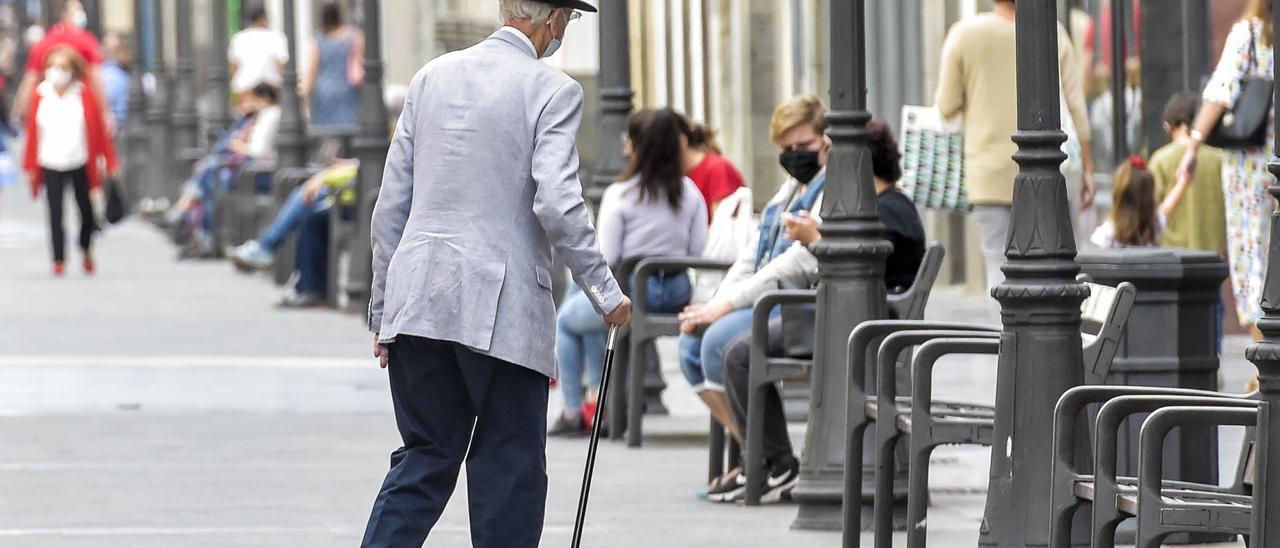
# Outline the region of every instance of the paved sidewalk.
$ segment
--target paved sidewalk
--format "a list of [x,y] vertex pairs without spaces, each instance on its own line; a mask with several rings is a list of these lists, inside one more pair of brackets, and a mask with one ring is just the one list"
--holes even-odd
[[[42,211],[17,188],[0,196],[0,378],[0,547],[235,547],[352,546],[357,544],[391,450],[397,446],[385,376],[368,356],[370,342],[359,317],[327,311],[282,312],[270,306],[280,293],[263,278],[235,274],[227,263],[174,261],[175,251],[156,230],[135,221],[110,230],[99,240],[100,275],[87,279],[74,268],[64,280],[50,278]],[[745,546],[830,547],[839,543],[838,534],[789,531],[794,505],[753,508],[708,504],[693,497],[705,475],[706,443],[691,435],[705,431],[706,414],[675,368],[673,344],[662,344],[670,387],[664,396],[674,415],[645,423],[651,437],[641,451],[606,442],[598,459],[587,546]],[[981,448],[943,448],[934,458],[931,546],[974,545],[986,488],[987,452]],[[551,440],[548,447],[550,493],[544,546],[566,546],[572,525],[586,441]],[[962,360],[943,367],[938,396],[990,402],[994,384],[993,360]],[[987,303],[946,289],[937,292],[929,316],[940,319],[995,318]],[[427,546],[468,546],[464,484],[460,484],[453,501]],[[1232,339],[1227,384],[1238,387],[1249,374],[1240,339]],[[1230,440],[1223,440],[1223,453],[1235,453]]]

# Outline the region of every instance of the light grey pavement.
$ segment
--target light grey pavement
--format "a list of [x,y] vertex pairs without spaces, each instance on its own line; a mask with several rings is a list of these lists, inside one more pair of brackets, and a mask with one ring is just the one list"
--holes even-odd
[[[281,312],[271,306],[280,293],[263,278],[238,275],[227,264],[175,262],[173,249],[155,229],[133,221],[100,237],[99,275],[88,279],[72,267],[66,279],[51,279],[42,212],[16,187],[0,195],[0,547],[304,547],[356,545],[392,449],[397,445],[385,376],[368,356],[370,341],[358,317],[327,311]],[[675,368],[673,344],[662,344],[669,387],[664,398],[674,414],[645,423],[650,437],[640,451],[605,442],[599,457],[586,542],[587,546],[783,546],[797,548],[837,546],[838,534],[790,531],[794,505],[751,508],[709,504],[693,496],[706,474],[705,413]],[[934,456],[931,546],[973,546],[979,526],[986,485],[987,453],[983,448],[943,448]],[[544,546],[568,545],[587,442],[552,440],[548,447],[550,491]],[[993,396],[994,360],[944,362],[936,390],[941,397],[989,403]],[[948,290],[937,291],[929,316],[939,319],[996,319],[986,301]],[[427,547],[468,546],[464,480]],[[1226,386],[1239,387],[1252,372],[1242,357],[1245,340],[1231,339],[1226,368]],[[1223,439],[1224,462],[1234,463],[1235,441]]]

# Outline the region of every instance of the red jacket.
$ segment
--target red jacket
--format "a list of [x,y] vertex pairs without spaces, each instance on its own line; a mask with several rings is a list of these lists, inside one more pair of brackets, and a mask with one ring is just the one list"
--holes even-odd
[[[113,140],[107,128],[105,117],[101,107],[89,87],[85,85],[81,93],[86,121],[85,127],[88,157],[86,168],[90,189],[100,188],[102,172],[98,162],[105,160],[107,172],[116,170],[118,166]],[[33,95],[26,122],[26,141],[22,167],[28,172],[33,197],[37,197],[42,186],[42,177],[43,171],[38,164],[38,134],[37,113],[41,103],[41,94],[37,91]]]

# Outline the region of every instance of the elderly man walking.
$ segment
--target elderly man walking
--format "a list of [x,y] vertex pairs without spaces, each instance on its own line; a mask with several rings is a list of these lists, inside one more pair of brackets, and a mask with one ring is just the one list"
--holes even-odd
[[431,60],[413,79],[389,152],[372,224],[373,271],[369,326],[375,334],[374,353],[389,372],[394,411],[404,446],[391,453],[391,467],[374,504],[362,545],[397,548],[422,545],[446,506],[465,458],[473,546],[513,548],[538,546],[541,535],[547,487],[545,456],[548,378],[554,374],[554,308],[550,268],[553,246],[609,326],[625,326],[630,320],[630,301],[623,295],[602,256],[581,195],[575,137],[580,124],[583,90],[577,82],[538,60],[557,51],[570,22],[595,8],[581,0],[499,0],[505,26],[476,46]]

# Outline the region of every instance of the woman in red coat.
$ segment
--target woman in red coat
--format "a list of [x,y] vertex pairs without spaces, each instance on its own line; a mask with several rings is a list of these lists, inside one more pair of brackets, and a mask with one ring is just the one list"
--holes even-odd
[[26,147],[24,157],[24,169],[28,172],[33,198],[37,198],[43,185],[47,191],[55,276],[61,276],[65,270],[65,238],[63,224],[64,195],[67,188],[71,188],[79,211],[81,223],[79,245],[83,252],[83,269],[89,275],[96,270],[91,250],[92,235],[97,229],[90,195],[92,190],[100,189],[103,169],[115,176],[118,172],[117,158],[100,104],[82,81],[87,68],[84,59],[70,47],[62,46],[47,55],[44,81],[38,85],[29,109],[26,124]]

